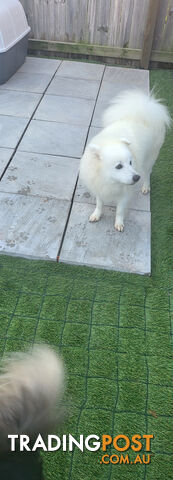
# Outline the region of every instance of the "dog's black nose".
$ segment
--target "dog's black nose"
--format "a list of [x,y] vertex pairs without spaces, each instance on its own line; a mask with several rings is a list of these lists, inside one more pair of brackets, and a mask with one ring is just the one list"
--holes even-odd
[[134,175],[133,177],[133,181],[136,183],[140,178],[140,176],[138,175]]

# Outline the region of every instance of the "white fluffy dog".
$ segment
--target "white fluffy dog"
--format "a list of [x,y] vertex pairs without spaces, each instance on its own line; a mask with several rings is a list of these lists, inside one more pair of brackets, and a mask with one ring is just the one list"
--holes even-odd
[[124,212],[127,206],[133,190],[133,185],[142,177],[143,184],[142,189],[143,194],[149,193],[150,187],[150,175],[153,167],[165,138],[166,128],[170,126],[171,120],[167,108],[160,101],[155,99],[152,93],[148,95],[139,90],[134,89],[130,91],[125,91],[120,94],[113,100],[112,104],[105,112],[103,116],[103,121],[104,129],[97,135],[92,140],[87,147],[81,160],[80,169],[80,177],[90,192],[96,196],[96,207],[89,220],[94,223],[100,219],[104,202],[110,202],[115,201],[117,207],[116,211],[115,228],[119,231],[123,231],[124,227]]

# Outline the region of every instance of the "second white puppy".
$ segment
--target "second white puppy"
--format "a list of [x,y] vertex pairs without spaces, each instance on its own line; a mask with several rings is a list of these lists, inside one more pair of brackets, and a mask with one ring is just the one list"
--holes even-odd
[[106,111],[103,117],[103,124],[105,128],[96,136],[92,140],[87,147],[81,160],[80,169],[80,177],[90,192],[96,196],[96,207],[89,220],[92,222],[98,221],[101,216],[104,203],[115,201],[117,206],[116,211],[115,228],[119,231],[123,231],[124,227],[124,212],[133,193],[133,185],[139,180],[141,175],[143,181],[142,192],[144,194],[148,193],[150,188],[150,175],[153,167],[165,138],[166,128],[170,126],[171,121],[169,113],[166,107],[154,98],[153,94],[148,95],[139,90],[132,90],[121,93],[113,100],[112,104]]

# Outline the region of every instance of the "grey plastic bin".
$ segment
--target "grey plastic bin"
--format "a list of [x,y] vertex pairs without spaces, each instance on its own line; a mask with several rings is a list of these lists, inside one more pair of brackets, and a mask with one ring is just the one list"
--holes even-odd
[[26,18],[23,8],[19,0],[0,0],[0,84],[5,83],[18,69],[24,63],[27,52],[28,38],[30,30]]

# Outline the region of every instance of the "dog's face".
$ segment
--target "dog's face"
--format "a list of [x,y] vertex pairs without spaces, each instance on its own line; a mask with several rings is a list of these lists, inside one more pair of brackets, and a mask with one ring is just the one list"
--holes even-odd
[[126,139],[122,139],[119,141],[107,143],[105,146],[101,146],[91,143],[89,147],[93,153],[97,156],[101,163],[101,167],[102,173],[104,177],[108,181],[112,183],[118,182],[123,184],[132,185],[136,183],[140,178],[139,174],[134,170],[133,165],[133,158],[129,148],[128,147],[129,143]]

